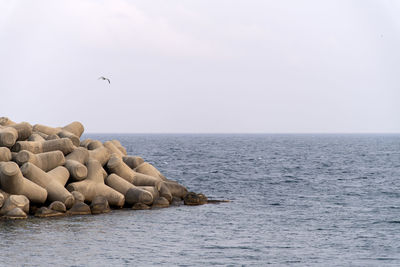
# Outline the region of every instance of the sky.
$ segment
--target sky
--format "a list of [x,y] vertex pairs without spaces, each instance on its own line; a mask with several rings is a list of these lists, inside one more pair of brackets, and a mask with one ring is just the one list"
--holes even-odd
[[[179,0],[102,0],[0,0],[0,114],[18,122],[24,121],[52,126],[62,126],[74,121],[83,122],[87,133],[400,133],[400,1],[396,0],[291,0]],[[98,79],[101,75],[109,78],[112,84]]]

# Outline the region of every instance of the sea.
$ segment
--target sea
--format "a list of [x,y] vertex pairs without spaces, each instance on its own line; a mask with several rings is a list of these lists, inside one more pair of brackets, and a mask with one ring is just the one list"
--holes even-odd
[[168,208],[136,211],[128,209],[114,210],[109,214],[40,219],[32,217],[19,221],[0,221],[0,266],[268,266],[400,266],[400,134],[195,134],[86,134],[83,138],[98,139],[102,141],[117,139],[127,148],[128,154],[141,156],[156,167],[167,177],[184,185],[191,191],[204,194],[210,199],[227,200],[231,202],[196,206],[175,205]]

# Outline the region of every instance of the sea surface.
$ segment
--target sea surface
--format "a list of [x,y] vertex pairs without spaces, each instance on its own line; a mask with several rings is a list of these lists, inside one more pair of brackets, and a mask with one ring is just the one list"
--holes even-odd
[[169,208],[143,211],[119,210],[104,215],[67,217],[50,219],[31,218],[23,221],[0,221],[0,266],[11,266],[218,266],[400,266],[400,135],[157,135],[92,134],[83,136],[103,140],[119,139],[131,155],[139,155],[159,169],[164,175],[185,185],[189,190],[203,193],[213,199],[228,199],[230,203],[212,204],[197,206],[173,206]]

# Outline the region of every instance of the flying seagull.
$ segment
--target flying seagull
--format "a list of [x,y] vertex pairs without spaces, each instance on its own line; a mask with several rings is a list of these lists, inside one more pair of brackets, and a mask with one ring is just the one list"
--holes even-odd
[[109,83],[110,85],[110,80],[107,78],[102,76],[97,79],[107,80]]

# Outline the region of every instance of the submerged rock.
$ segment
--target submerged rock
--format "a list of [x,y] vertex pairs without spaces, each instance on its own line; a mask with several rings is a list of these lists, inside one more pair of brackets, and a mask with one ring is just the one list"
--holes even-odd
[[186,194],[184,198],[184,204],[187,205],[200,205],[207,204],[207,197],[203,194],[200,193],[198,194],[194,192],[190,192]]

